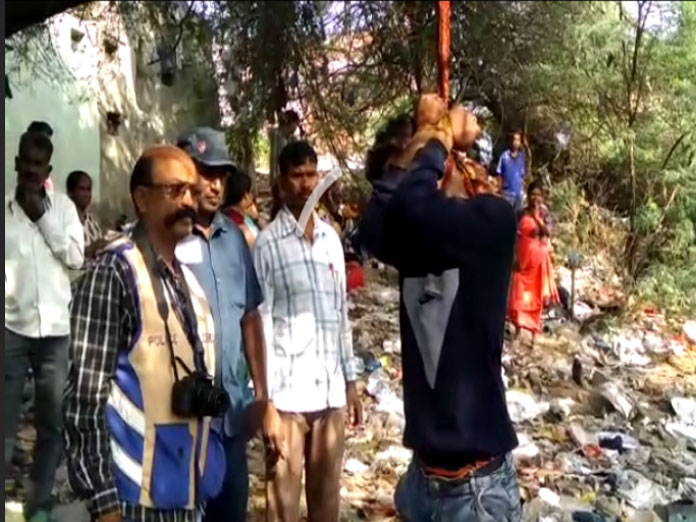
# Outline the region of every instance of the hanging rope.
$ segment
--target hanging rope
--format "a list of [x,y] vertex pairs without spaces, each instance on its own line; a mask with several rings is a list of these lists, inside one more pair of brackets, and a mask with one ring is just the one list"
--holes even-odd
[[445,102],[449,103],[450,69],[451,28],[451,8],[449,0],[439,0],[437,3],[437,30],[438,39],[437,54],[438,76],[439,93]]
[[[449,0],[437,0],[437,56],[439,96],[449,105],[450,97],[450,64],[451,42],[451,4]],[[471,197],[478,193],[488,191],[488,176],[485,168],[463,155],[453,150],[448,158],[445,169],[447,173],[451,174],[453,170],[462,177],[467,195]]]

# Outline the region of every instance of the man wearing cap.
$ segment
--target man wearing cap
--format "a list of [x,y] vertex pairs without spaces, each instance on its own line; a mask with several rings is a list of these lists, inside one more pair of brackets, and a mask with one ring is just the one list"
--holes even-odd
[[241,354],[243,348],[254,385],[255,403],[261,414],[262,429],[266,443],[282,453],[278,414],[268,398],[266,375],[265,347],[262,322],[257,308],[263,299],[248,247],[241,232],[234,223],[220,212],[227,176],[236,174],[236,168],[230,159],[223,132],[202,126],[179,136],[177,145],[191,156],[198,170],[197,200],[198,204],[198,219],[192,234],[177,246],[177,258],[192,270],[205,292],[214,318],[216,337],[216,381],[224,387],[231,399],[231,406],[225,418],[225,448],[227,459],[227,468],[224,486],[219,496],[207,505],[205,521],[223,520],[231,522],[245,520],[248,494],[248,479],[246,455],[246,437],[243,422],[245,381],[241,378],[243,361]]

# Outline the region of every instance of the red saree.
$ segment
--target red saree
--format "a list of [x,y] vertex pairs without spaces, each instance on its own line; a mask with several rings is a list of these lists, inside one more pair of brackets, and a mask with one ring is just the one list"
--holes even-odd
[[539,226],[535,219],[525,213],[520,220],[518,227],[518,236],[516,251],[518,269],[513,272],[512,282],[508,306],[508,318],[517,327],[536,333],[541,332],[541,316],[544,305],[558,302],[559,298],[554,280],[550,252],[549,238],[541,237]]

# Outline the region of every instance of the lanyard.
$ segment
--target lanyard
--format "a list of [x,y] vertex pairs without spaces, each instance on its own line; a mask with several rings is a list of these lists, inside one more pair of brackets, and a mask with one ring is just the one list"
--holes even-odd
[[[168,293],[178,319],[185,332],[191,347],[194,352],[194,363],[197,371],[206,372],[203,350],[197,330],[197,322],[193,319],[192,306],[189,294],[183,289],[176,290],[171,288],[169,278],[164,273],[158,262],[154,251],[147,238],[146,232],[140,222],[133,228],[132,239],[142,254],[151,279],[157,303],[158,312],[164,323],[166,337],[175,379],[179,380],[178,376],[177,361],[190,375],[191,371],[181,359],[174,354],[173,345],[168,323],[169,307],[164,291]],[[183,301],[177,298],[178,293],[184,294]]]
[[204,352],[197,330],[197,324],[189,294],[183,289],[181,285],[172,280],[173,276],[167,276],[164,272],[161,276],[170,301],[179,322],[186,334],[188,340],[194,351],[194,363],[198,371],[205,371]]

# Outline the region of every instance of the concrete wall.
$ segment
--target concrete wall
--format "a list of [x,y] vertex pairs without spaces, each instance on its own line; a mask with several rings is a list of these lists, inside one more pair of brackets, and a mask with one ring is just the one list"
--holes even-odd
[[14,189],[16,181],[14,159],[17,153],[19,138],[33,120],[48,121],[53,128],[54,155],[52,160],[53,170],[52,178],[57,189],[63,189],[67,175],[70,171],[78,169],[95,174],[95,198],[99,197],[98,176],[100,165],[99,117],[97,100],[88,82],[81,77],[72,75],[71,70],[79,71],[80,54],[64,53],[66,63],[57,62],[49,71],[36,62],[44,60],[44,39],[38,38],[30,50],[33,60],[29,63],[8,52],[5,58],[5,67],[12,86],[13,99],[5,99],[5,194]]
[[[80,20],[70,14],[59,15],[50,21],[50,37],[59,61],[60,74],[32,74],[33,63],[19,60],[16,56],[6,55],[6,69],[12,83],[14,99],[6,100],[5,135],[6,160],[5,193],[15,185],[13,162],[19,137],[32,120],[46,120],[54,129],[54,181],[57,190],[63,190],[66,174],[78,168],[95,175],[94,210],[108,225],[122,213],[132,216],[128,181],[133,164],[143,149],[154,144],[172,142],[182,130],[199,125],[219,126],[219,113],[215,84],[205,56],[201,56],[200,45],[190,45],[183,38],[177,52],[180,56],[176,82],[171,88],[161,82],[159,63],[149,63],[156,59],[156,47],[162,36],[145,22],[135,27],[126,27],[120,17],[108,10],[108,3],[104,2],[102,10],[97,3],[91,20]],[[107,111],[122,114],[122,122],[115,136],[107,130]],[[107,54],[104,42],[107,36],[118,43],[116,51]],[[76,31],[85,34],[77,44],[73,36]]]

